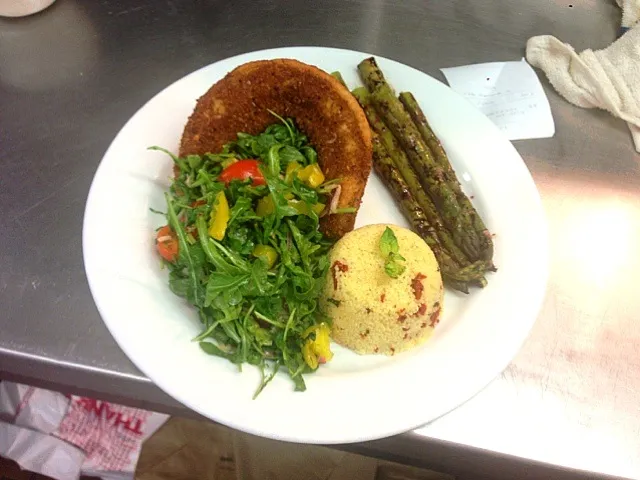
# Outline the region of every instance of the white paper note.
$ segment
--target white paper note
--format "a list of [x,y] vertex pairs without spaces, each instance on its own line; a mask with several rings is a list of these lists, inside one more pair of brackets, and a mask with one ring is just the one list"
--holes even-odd
[[452,89],[462,95],[493,121],[510,140],[552,137],[556,131],[548,100],[536,74],[528,63],[523,61],[496,62],[441,69]]

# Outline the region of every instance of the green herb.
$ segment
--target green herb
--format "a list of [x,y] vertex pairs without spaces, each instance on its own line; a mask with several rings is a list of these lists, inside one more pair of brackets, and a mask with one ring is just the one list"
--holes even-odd
[[333,298],[327,298],[327,301],[331,303],[337,307],[339,307],[341,305],[341,301]]
[[[316,151],[292,121],[271,112],[281,122],[270,126],[258,136],[239,132],[236,140],[224,146],[222,152],[181,158],[159,147],[150,147],[170,155],[176,166],[176,176],[166,196],[168,222],[176,233],[179,246],[178,258],[174,263],[164,262],[169,270],[169,286],[173,293],[184,298],[196,308],[202,325],[201,333],[194,339],[205,353],[227,359],[240,367],[244,363],[256,365],[262,373],[262,380],[256,391],[257,396],[280,369],[289,373],[297,392],[306,388],[303,376],[313,371],[303,360],[304,331],[329,320],[318,308],[318,298],[323,288],[329,265],[327,254],[332,244],[318,231],[319,219],[311,207],[326,202],[335,179],[312,189],[296,178],[289,184],[283,180],[288,163],[294,161],[303,166],[317,162]],[[253,186],[250,181],[233,180],[227,185],[217,180],[225,165],[242,158],[257,158],[267,185]],[[223,190],[229,206],[229,218],[223,239],[219,242],[209,236],[208,225],[214,199]],[[254,257],[252,253],[256,245],[268,245],[277,252],[277,260],[270,268],[262,259]],[[257,202],[266,197],[273,201],[273,212],[259,217],[256,212]]]
[[397,278],[404,272],[406,268],[403,264],[398,262],[398,260],[402,260],[404,258],[398,255],[395,259],[390,257],[385,263],[385,271],[388,276],[392,278]]
[[354,207],[342,207],[344,208],[339,208],[335,209],[334,213],[336,214],[355,213],[357,212],[357,209]]
[[385,259],[385,271],[388,276],[392,278],[397,278],[405,271],[406,267],[402,262],[406,259],[399,254],[399,246],[397,238],[391,228],[386,227],[380,239],[379,244],[380,251]]

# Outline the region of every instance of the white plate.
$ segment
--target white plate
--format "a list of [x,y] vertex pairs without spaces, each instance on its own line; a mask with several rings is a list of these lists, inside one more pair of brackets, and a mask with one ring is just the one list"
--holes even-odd
[[[166,275],[154,250],[154,229],[164,222],[162,216],[149,212],[150,207],[165,211],[163,192],[169,187],[172,163],[166,155],[145,149],[155,144],[177,151],[183,127],[199,96],[234,67],[252,60],[288,57],[312,64],[329,72],[340,70],[350,87],[360,84],[355,66],[370,54],[345,50],[311,47],[294,47],[254,52],[223,60],[184,77],[155,96],[132,117],[115,138],[97,170],[87,202],[83,233],[84,260],[90,287],[101,316],[121,348],[137,366],[163,390],[197,412],[219,422],[250,433],[290,441],[327,444],[363,441],[392,435],[418,427],[455,408],[479,391],[504,369],[516,353],[536,319],[545,288],[548,262],[546,224],[537,190],[519,154],[490,121],[449,88],[418,70],[378,56],[379,65],[397,91],[412,90],[442,141],[461,180],[491,230],[495,235],[495,262],[500,271],[489,276],[489,286],[466,296],[447,292],[443,319],[426,346],[393,357],[360,356],[334,345],[335,358],[316,373],[306,376],[307,392],[295,393],[287,374],[278,375],[256,400],[251,399],[260,377],[257,369],[246,365],[242,372],[225,360],[205,355],[191,339],[201,331],[196,312],[169,291]],[[372,174],[357,221],[358,225],[383,222],[407,225],[379,180]]]

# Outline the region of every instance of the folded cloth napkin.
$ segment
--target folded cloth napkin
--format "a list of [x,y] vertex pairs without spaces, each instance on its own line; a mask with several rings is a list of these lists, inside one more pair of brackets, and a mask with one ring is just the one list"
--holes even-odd
[[627,122],[631,131],[636,150],[640,153],[640,0],[616,0],[623,10],[622,23],[622,30],[626,32],[607,48],[595,52],[588,48],[579,54],[570,46],[549,35],[537,36],[529,39],[526,48],[526,59],[530,64],[543,70],[554,88],[571,103],[584,108],[602,108]]

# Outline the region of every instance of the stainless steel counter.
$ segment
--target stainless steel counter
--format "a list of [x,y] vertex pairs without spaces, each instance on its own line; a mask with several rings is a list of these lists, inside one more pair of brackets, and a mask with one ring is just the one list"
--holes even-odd
[[[553,34],[578,48],[603,48],[615,38],[620,15],[612,0],[500,0],[484,1],[350,0],[254,2],[249,0],[192,2],[108,0],[89,2],[58,0],[50,9],[30,18],[0,21],[0,376],[176,413],[189,413],[140,374],[120,351],[100,320],[87,286],[81,258],[81,229],[84,204],[93,173],[112,138],[126,121],[147,99],[170,83],[197,68],[237,53],[278,46],[317,45],[356,49],[390,57],[442,79],[439,68],[478,62],[521,59],[526,39],[536,34]],[[550,224],[551,274],[544,307],[529,338],[509,368],[487,388],[457,410],[419,430],[393,438],[344,448],[455,473],[461,478],[573,478],[580,475],[536,462],[628,477],[640,477],[640,289],[635,275],[640,268],[640,156],[634,153],[626,125],[603,112],[578,109],[563,101],[543,80],[558,128],[555,138],[515,142],[540,190]],[[113,251],[104,252],[118,262],[118,225],[114,225]]]

